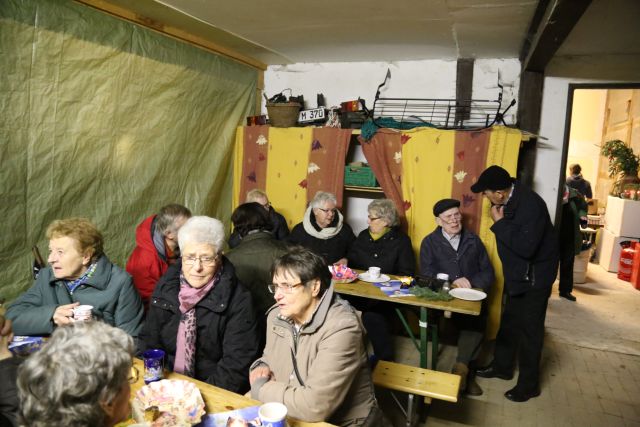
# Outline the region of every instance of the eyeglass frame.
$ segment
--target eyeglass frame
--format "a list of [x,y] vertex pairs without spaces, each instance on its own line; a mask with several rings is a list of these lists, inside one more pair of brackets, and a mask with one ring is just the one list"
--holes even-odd
[[274,284],[272,283],[267,285],[268,290],[271,294],[275,295],[278,290],[279,290],[284,294],[292,294],[294,289],[300,286],[305,286],[307,282],[298,282],[300,283],[282,285],[284,286]]
[[458,220],[459,221],[461,220],[463,216],[461,212],[458,211],[457,213],[451,214],[447,216],[451,218],[447,218],[441,215],[439,217],[441,220],[448,224],[450,224],[454,222],[454,220]]
[[214,266],[219,259],[221,254],[218,253],[209,260],[205,257],[199,256],[200,257],[181,256],[183,264],[190,266],[195,266],[198,260],[203,267],[209,267]]
[[333,213],[337,213],[337,208],[327,209],[322,208],[318,207],[319,210],[326,214]]

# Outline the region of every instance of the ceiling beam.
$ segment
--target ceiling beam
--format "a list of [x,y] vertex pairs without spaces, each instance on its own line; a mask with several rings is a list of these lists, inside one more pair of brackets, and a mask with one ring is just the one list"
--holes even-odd
[[539,4],[522,47],[520,56],[523,64],[522,71],[543,72],[547,65],[593,0],[540,0]]

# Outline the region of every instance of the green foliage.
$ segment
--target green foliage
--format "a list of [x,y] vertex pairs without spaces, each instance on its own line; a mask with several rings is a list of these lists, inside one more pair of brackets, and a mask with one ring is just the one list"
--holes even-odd
[[426,287],[421,287],[415,286],[410,289],[410,293],[418,297],[423,298],[434,301],[449,301],[453,299],[447,292],[439,291],[434,291]]
[[609,177],[614,177],[621,173],[628,175],[636,175],[640,164],[640,159],[638,155],[635,155],[630,147],[620,140],[609,140],[601,148],[601,154],[609,158]]

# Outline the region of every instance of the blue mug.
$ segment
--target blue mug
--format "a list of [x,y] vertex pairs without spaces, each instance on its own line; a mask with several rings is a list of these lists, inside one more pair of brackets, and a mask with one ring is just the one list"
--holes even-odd
[[163,379],[164,375],[163,376],[164,361],[165,351],[158,349],[152,349],[145,351],[142,355],[144,363],[144,380],[145,384],[149,384],[149,383]]

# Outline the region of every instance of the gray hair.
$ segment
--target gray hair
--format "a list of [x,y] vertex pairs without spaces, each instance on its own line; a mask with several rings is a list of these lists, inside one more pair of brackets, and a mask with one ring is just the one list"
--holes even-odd
[[217,219],[205,216],[195,216],[188,219],[178,232],[178,244],[182,253],[186,244],[211,244],[218,252],[222,250],[225,239],[224,225]]
[[74,323],[57,328],[43,348],[29,357],[20,367],[17,382],[21,404],[20,423],[32,427],[41,427],[54,425],[67,426],[103,426],[106,420],[106,415],[101,404],[112,402],[121,391],[129,376],[134,350],[133,339],[123,331],[100,321]]
[[163,234],[168,231],[177,231],[175,225],[176,219],[182,218],[189,219],[192,215],[191,211],[187,208],[179,204],[170,204],[161,208],[157,216],[156,226],[159,232]]
[[247,192],[245,202],[258,202],[258,200],[263,198],[268,200],[268,196],[267,196],[266,192],[260,189],[253,189]]
[[371,215],[379,217],[385,220],[389,226],[395,226],[399,224],[397,210],[393,201],[389,199],[376,199],[371,202],[368,207],[368,211]]
[[311,200],[310,205],[313,208],[317,208],[321,207],[324,203],[331,202],[337,205],[337,200],[335,195],[331,193],[322,191],[318,191],[315,195],[313,199]]

